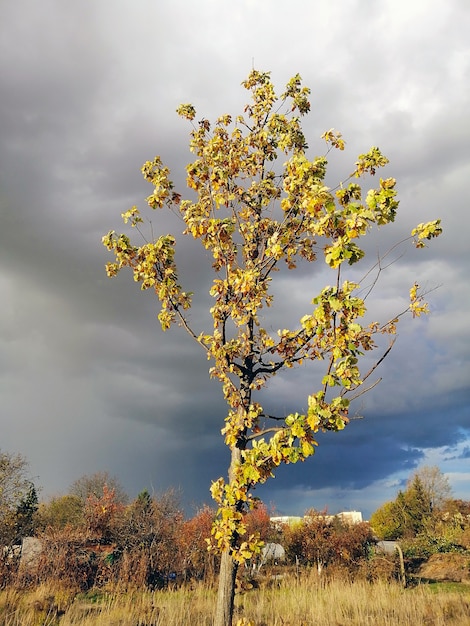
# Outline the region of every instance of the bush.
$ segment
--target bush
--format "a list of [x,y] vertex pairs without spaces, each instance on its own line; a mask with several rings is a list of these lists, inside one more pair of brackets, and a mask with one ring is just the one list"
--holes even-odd
[[302,522],[295,526],[285,528],[284,533],[285,548],[289,560],[303,565],[315,566],[320,574],[324,567],[340,566],[354,572],[362,560],[369,557],[374,540],[369,524],[365,522],[350,524],[343,521],[337,517],[333,517],[312,511],[306,515]]

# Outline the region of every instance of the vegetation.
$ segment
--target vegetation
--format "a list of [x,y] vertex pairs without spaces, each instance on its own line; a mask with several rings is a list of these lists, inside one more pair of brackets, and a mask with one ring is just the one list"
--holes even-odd
[[31,533],[33,517],[38,507],[38,501],[36,489],[29,473],[28,462],[22,455],[0,451],[0,546],[11,546],[23,536]]
[[314,566],[320,575],[324,568],[332,565],[341,566],[352,573],[360,567],[362,562],[368,558],[370,551],[375,542],[372,532],[368,523],[349,524],[336,517],[332,519],[325,514],[309,511],[300,523],[292,527],[285,527],[283,535],[283,543],[292,562],[296,562],[302,565]]
[[[358,581],[352,582],[348,579],[319,580],[313,571],[311,576],[296,577],[294,573],[272,584],[263,584],[258,588],[237,596],[235,604],[235,623],[239,626],[324,626],[378,624],[382,626],[414,626],[418,624],[456,626],[467,626],[470,609],[470,599],[466,590],[456,585],[450,589],[427,586],[404,589],[396,583]],[[215,591],[206,585],[198,584],[173,591],[139,592],[90,593],[75,595],[55,585],[48,584],[29,591],[8,590],[0,593],[0,623],[4,626],[106,626],[113,624],[124,626],[212,626]]]
[[438,521],[442,513],[448,512],[451,501],[451,490],[448,480],[437,467],[425,466],[413,474],[408,481],[405,491],[399,491],[394,501],[386,503],[371,515],[371,523],[378,537],[385,540],[408,539],[413,538],[430,528]]
[[101,497],[104,487],[113,492],[115,501],[125,505],[128,501],[128,497],[119,481],[115,476],[111,476],[107,471],[102,472],[97,472],[93,474],[87,474],[82,476],[71,485],[69,491],[70,495],[77,497],[83,504],[90,496]]
[[[217,512],[205,506],[190,519],[184,518],[174,491],[155,496],[144,490],[130,503],[124,504],[105,483],[100,493],[91,492],[84,502],[71,493],[40,504],[28,528],[41,540],[42,552],[27,565],[21,565],[12,553],[4,553],[3,567],[0,571],[0,625],[5,626],[86,626],[117,623],[132,626],[213,624],[220,556],[207,549],[207,540]],[[399,563],[396,556],[376,553],[374,533],[368,523],[348,524],[339,517],[311,510],[294,525],[272,524],[268,509],[262,504],[244,515],[244,523],[250,533],[257,533],[264,542],[280,542],[287,552],[285,560],[268,563],[256,556],[238,571],[234,601],[234,623],[244,626],[315,624],[325,625],[377,623],[384,624],[467,624],[470,601],[467,585],[421,585],[415,565],[431,556],[421,575],[432,580],[439,568],[451,565],[456,576],[453,580],[470,579],[470,503],[451,499],[447,479],[435,468],[424,468],[411,476],[404,494],[421,526],[418,533],[401,541],[405,554],[410,585],[405,590],[400,583]],[[450,550],[460,552],[449,560],[443,552]],[[16,506],[19,514],[29,510],[29,506]],[[27,490],[18,503],[29,502]]]
[[404,491],[399,491],[394,501],[387,502],[372,514],[370,522],[373,530],[379,539],[390,540],[399,540],[405,555],[410,560],[409,569],[413,569],[412,562],[420,563],[436,553],[457,552],[466,552],[470,547],[470,508],[468,502],[452,499],[450,486],[448,480],[437,467],[426,466],[414,473],[410,478]]
[[[399,317],[409,311],[416,317],[427,310],[417,283],[410,288],[410,305],[403,311],[393,311],[385,322],[362,323],[366,308],[360,285],[347,276],[346,267],[358,264],[365,254],[359,242],[375,226],[384,226],[394,221],[398,206],[395,178],[381,178],[376,186],[364,192],[358,179],[373,175],[389,162],[376,146],[358,157],[352,172],[332,188],[326,185],[327,155],[333,148],[343,150],[346,144],[340,133],[330,130],[323,134],[327,153],[310,159],[300,119],[310,111],[309,89],[303,86],[299,75],[292,77],[280,98],[276,94],[269,74],[253,70],[242,85],[252,94],[242,116],[221,115],[214,124],[203,118],[198,122],[192,104],[181,105],[177,112],[192,124],[190,147],[196,159],[187,166],[187,183],[194,199],[183,199],[177,192],[159,156],[143,165],[143,175],[154,187],[147,204],[153,209],[169,208],[183,219],[186,234],[199,241],[212,257],[212,304],[208,312],[209,328],[194,328],[187,312],[191,305],[191,294],[180,286],[175,257],[175,236],[167,234],[146,239],[139,210],[134,206],[121,216],[144,237],[140,246],[132,243],[128,235],[110,231],[102,241],[116,258],[106,266],[109,277],[128,266],[143,289],[152,289],[160,303],[159,319],[163,330],[178,322],[200,346],[211,363],[210,375],[220,381],[228,408],[222,433],[232,454],[227,479],[214,480],[211,491],[218,508],[212,531],[212,544],[221,554],[216,626],[231,625],[237,568],[261,549],[260,537],[247,531],[244,513],[256,506],[255,487],[273,476],[278,465],[303,461],[314,454],[317,434],[320,430],[340,431],[347,423],[350,398],[364,393],[375,366],[361,374],[360,358],[375,347],[381,335],[392,339],[377,359],[377,365],[390,350]],[[300,264],[312,263],[322,258],[331,273],[331,285],[321,289],[312,288],[311,301],[296,327],[272,332],[268,309],[274,305],[272,283],[281,266],[293,271]],[[324,367],[305,403],[309,411],[274,416],[264,409],[262,392],[277,373],[314,361]],[[409,237],[419,247],[442,231],[438,220],[417,226]],[[375,269],[378,278],[382,270],[380,260]],[[275,165],[279,157],[284,165]]]

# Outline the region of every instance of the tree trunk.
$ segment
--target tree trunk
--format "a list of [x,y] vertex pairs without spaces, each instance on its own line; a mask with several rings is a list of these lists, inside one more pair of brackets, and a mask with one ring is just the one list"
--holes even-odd
[[225,550],[221,556],[221,560],[218,587],[217,603],[214,622],[214,626],[232,626],[232,620],[234,608],[235,586],[237,570],[237,564],[233,559],[228,550]]
[[[221,557],[219,576],[217,602],[215,615],[214,626],[232,626],[232,622],[234,606],[235,588],[238,564],[232,557],[228,548],[222,552]],[[231,460],[228,474],[229,482],[234,481],[236,467],[241,463],[241,450],[237,447],[233,447],[231,451]],[[237,539],[235,535],[232,540],[234,546]],[[239,412],[243,413],[243,409],[239,408]],[[235,504],[234,509],[237,508]]]

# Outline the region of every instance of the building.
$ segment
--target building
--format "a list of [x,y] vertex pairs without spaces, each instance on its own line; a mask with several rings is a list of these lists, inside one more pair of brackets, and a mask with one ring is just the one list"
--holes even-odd
[[[353,524],[361,523],[363,520],[361,511],[345,511],[335,514],[337,515],[325,515],[319,511],[318,515],[323,517],[330,521],[337,518],[346,523]],[[285,525],[294,526],[309,516],[274,516],[269,519],[275,525]]]

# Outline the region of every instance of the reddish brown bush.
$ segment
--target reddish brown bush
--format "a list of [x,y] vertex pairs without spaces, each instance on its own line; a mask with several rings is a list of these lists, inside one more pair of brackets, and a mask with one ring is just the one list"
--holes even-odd
[[245,516],[245,522],[247,529],[247,536],[258,533],[262,541],[267,542],[278,541],[280,534],[273,526],[270,519],[270,514],[265,504],[260,502],[256,508],[248,512]]
[[304,565],[315,566],[320,574],[325,567],[336,565],[347,568],[352,571],[357,568],[362,560],[368,557],[370,548],[374,541],[371,530],[368,523],[349,524],[325,514],[312,511],[306,515],[302,522],[293,527],[285,527],[284,532],[284,538],[286,553],[291,561]]
[[208,545],[206,540],[210,537],[211,530],[215,515],[215,511],[208,507],[203,507],[193,518],[184,522],[179,539],[179,546],[183,564],[183,571],[185,579],[193,578],[209,580],[213,579],[218,567],[219,558],[213,553],[208,551]]
[[89,536],[103,543],[112,541],[116,533],[116,528],[118,521],[124,510],[124,505],[117,501],[114,489],[108,489],[106,483],[103,487],[102,495],[98,496],[94,494],[90,494],[85,501],[84,514],[86,529]]

